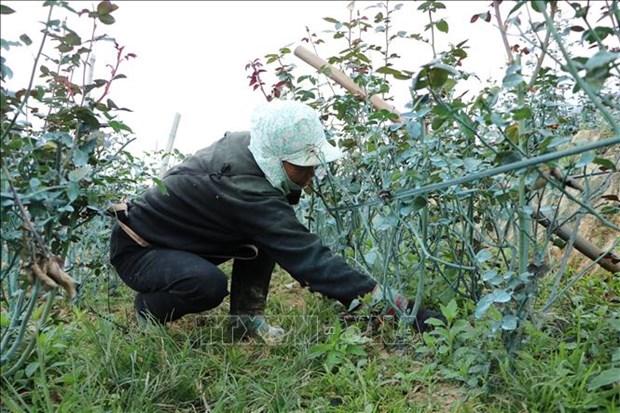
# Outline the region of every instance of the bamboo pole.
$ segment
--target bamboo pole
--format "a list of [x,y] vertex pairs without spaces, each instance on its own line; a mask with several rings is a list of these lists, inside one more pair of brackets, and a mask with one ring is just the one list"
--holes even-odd
[[373,95],[369,97],[367,93],[349,77],[344,73],[302,46],[299,46],[293,51],[296,56],[333,80],[355,96],[361,99],[369,99],[375,108],[379,110],[384,109],[399,116],[398,120],[400,123],[400,112],[392,105],[386,102],[378,95]]

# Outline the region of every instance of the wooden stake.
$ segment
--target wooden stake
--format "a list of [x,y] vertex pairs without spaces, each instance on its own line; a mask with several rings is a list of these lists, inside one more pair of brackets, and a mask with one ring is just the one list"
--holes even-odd
[[181,114],[177,112],[175,114],[165,151],[161,164],[159,174],[162,178],[167,169],[171,152],[173,148],[176,135],[180,121]]

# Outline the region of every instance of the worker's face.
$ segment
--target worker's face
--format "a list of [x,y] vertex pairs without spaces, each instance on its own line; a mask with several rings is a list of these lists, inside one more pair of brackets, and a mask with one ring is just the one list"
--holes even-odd
[[294,165],[286,161],[283,161],[283,165],[286,172],[290,179],[296,184],[303,188],[311,184],[315,171],[314,166],[300,166]]

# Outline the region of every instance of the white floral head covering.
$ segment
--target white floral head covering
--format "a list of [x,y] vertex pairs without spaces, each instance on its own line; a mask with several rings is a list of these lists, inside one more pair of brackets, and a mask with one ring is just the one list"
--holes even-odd
[[341,150],[331,145],[327,140],[317,111],[305,104],[295,101],[275,100],[256,108],[251,118],[250,139],[249,149],[268,180],[275,188],[285,191],[282,186],[288,179],[281,161],[286,161],[299,166],[314,166],[336,160],[342,156]]

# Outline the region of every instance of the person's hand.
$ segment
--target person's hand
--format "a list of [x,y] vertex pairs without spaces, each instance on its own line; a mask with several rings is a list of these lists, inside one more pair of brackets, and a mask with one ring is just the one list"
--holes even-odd
[[351,304],[348,309],[349,312],[356,312],[365,307],[370,314],[384,319],[389,318],[406,320],[413,326],[415,330],[422,332],[432,329],[431,325],[426,323],[427,319],[434,318],[442,320],[444,319],[440,312],[424,307],[420,307],[415,317],[410,315],[415,303],[397,290],[391,287],[378,283],[370,294],[361,301],[356,299]]
[[361,308],[365,308],[370,314],[378,315],[399,316],[406,310],[409,305],[409,300],[397,290],[389,286],[377,283],[371,292],[361,299],[354,299],[348,307],[348,313],[358,312]]
[[380,314],[398,317],[406,311],[409,305],[409,300],[397,290],[391,287],[377,283],[371,294],[370,308],[374,310],[378,310]]

